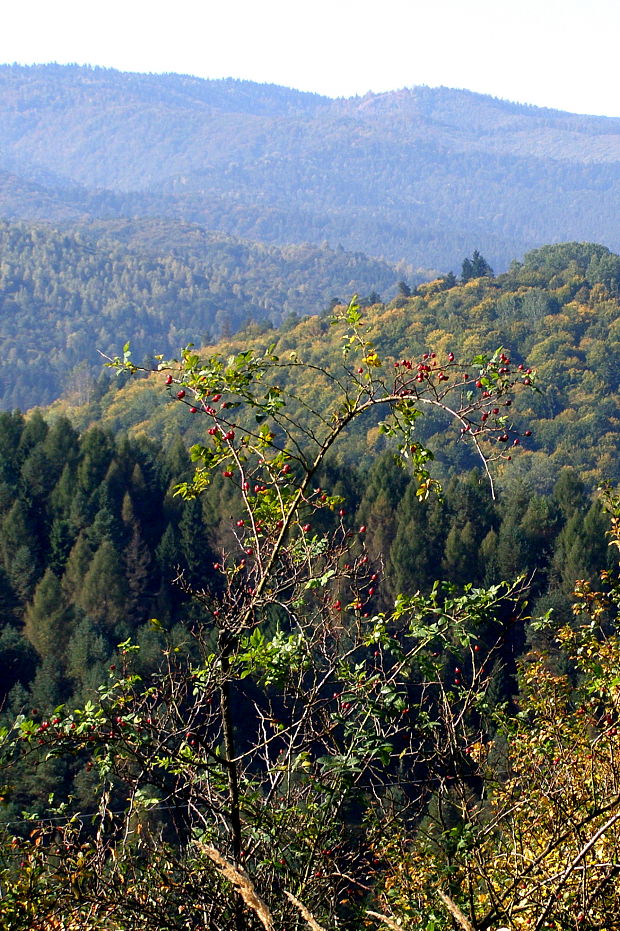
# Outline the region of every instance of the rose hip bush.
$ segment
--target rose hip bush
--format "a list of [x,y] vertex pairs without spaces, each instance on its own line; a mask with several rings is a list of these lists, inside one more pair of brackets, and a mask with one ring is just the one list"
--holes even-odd
[[[392,612],[377,612],[373,605],[383,569],[369,558],[365,543],[373,528],[350,523],[346,502],[319,483],[326,456],[355,422],[376,411],[400,461],[416,475],[420,499],[440,490],[432,471],[433,453],[416,438],[416,423],[427,408],[440,412],[462,442],[471,444],[493,487],[493,461],[506,460],[528,437],[511,429],[511,407],[515,394],[534,387],[535,375],[502,350],[462,363],[429,350],[418,359],[382,360],[370,340],[355,300],[333,321],[342,333],[342,358],[331,369],[265,352],[203,358],[189,347],[175,363],[158,359],[157,373],[173,403],[186,405],[188,416],[204,418],[204,441],[191,448],[194,476],[176,490],[184,499],[201,495],[213,481],[228,483],[232,491],[229,541],[200,587],[179,578],[200,605],[200,619],[179,643],[161,629],[161,664],[148,678],[138,673],[139,646],[125,641],[107,681],[83,708],[58,708],[42,723],[20,715],[3,739],[8,784],[12,768],[59,756],[85,761],[95,786],[92,812],[73,811],[70,798],[44,819],[31,812],[32,830],[6,836],[1,909],[7,928],[209,929],[398,927],[422,917],[414,902],[386,894],[395,837],[407,847],[443,786],[479,785],[482,756],[472,753],[492,727],[488,688],[502,649],[502,617],[518,618],[524,607],[521,581],[482,590],[437,583],[429,596],[398,597]],[[450,897],[452,885],[447,872],[438,875],[437,928],[448,927],[459,907]],[[295,394],[291,376],[300,371],[322,387],[320,400]],[[121,371],[139,372],[127,350],[111,364]]]

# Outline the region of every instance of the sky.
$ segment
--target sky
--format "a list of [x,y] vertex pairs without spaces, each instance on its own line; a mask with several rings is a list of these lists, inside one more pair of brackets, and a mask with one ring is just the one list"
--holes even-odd
[[583,113],[620,117],[620,88],[617,45],[620,32],[620,0],[356,0],[90,0],[5,0],[0,31],[0,62],[29,64],[50,62],[100,65],[133,72],[175,72],[207,78],[233,77],[278,84],[335,97],[360,95],[420,85],[464,88],[515,101]]

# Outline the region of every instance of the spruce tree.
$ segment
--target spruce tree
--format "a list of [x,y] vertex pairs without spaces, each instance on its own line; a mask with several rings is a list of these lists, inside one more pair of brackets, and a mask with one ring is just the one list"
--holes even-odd
[[60,582],[51,569],[47,569],[43,577],[36,588],[33,599],[26,609],[24,620],[24,635],[35,648],[41,658],[52,657],[63,664],[65,651],[70,629],[70,615]]
[[80,591],[76,595],[77,606],[83,611],[96,623],[100,624],[107,630],[116,629],[124,635],[127,629],[125,621],[125,613],[127,597],[127,586],[120,556],[110,539],[104,539],[94,555],[84,576]]

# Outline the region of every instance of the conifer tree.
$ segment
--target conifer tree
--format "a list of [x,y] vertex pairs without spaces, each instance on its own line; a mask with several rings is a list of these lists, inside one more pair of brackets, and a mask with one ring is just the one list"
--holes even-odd
[[109,538],[104,538],[91,560],[76,598],[77,605],[91,620],[109,630],[114,628],[120,632],[128,629],[125,620],[125,612],[127,597],[127,584],[123,571],[121,557]]
[[149,549],[141,533],[140,526],[136,521],[132,523],[131,536],[123,552],[123,561],[127,583],[126,616],[129,623],[134,626],[145,620],[149,611],[149,606],[153,591],[149,597],[149,588],[151,581],[151,568],[152,562]]
[[94,493],[104,479],[112,457],[112,449],[110,439],[103,430],[93,427],[82,436],[80,443],[80,460],[77,471],[78,484],[89,497]]
[[82,588],[84,578],[89,568],[93,555],[93,550],[86,532],[82,531],[78,536],[70,551],[61,581],[62,588],[66,598],[69,602],[76,603]]
[[58,417],[50,424],[48,432],[42,445],[49,462],[52,475],[57,481],[62,472],[65,465],[73,463],[77,457],[78,451],[78,435],[76,429],[67,417]]
[[422,502],[417,495],[415,484],[410,482],[396,511],[397,527],[388,561],[388,574],[393,591],[412,595],[416,590],[428,591],[434,582],[441,574],[441,557],[444,545],[444,522],[442,518],[443,508],[441,503],[436,497]]
[[22,461],[27,457],[34,448],[45,441],[49,428],[40,411],[36,410],[25,420],[23,428],[20,435],[18,447],[18,453]]
[[35,590],[33,599],[26,609],[24,624],[24,634],[37,651],[41,658],[51,657],[62,663],[70,628],[70,616],[58,577],[48,568]]
[[75,700],[86,700],[96,693],[98,686],[106,679],[106,664],[110,661],[111,651],[110,646],[103,635],[95,628],[89,617],[83,617],[75,626],[67,644],[66,655],[66,673],[75,685]]
[[47,561],[49,567],[60,579],[63,575],[70,552],[75,540],[73,529],[68,520],[60,518],[54,518],[51,524],[49,536],[49,551]]

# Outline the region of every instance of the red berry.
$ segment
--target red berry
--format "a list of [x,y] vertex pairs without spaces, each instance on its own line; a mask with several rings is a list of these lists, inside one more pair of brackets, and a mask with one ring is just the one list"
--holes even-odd
[[171,375],[168,375],[165,380],[165,384],[168,385],[168,386],[172,384],[173,379]]
[[359,533],[361,534],[365,534],[367,530],[367,529],[366,525],[361,525],[359,529]]
[[177,398],[180,400],[181,400],[185,397],[186,393],[182,388],[177,394]]

